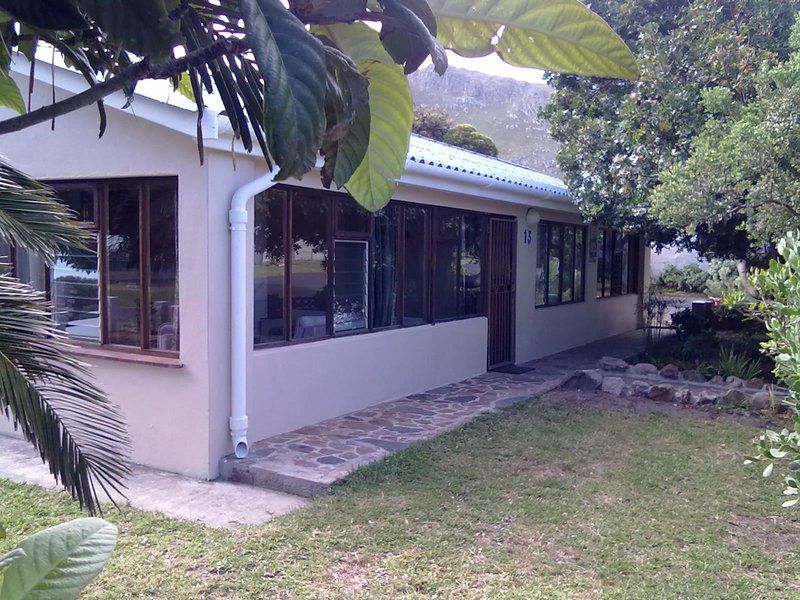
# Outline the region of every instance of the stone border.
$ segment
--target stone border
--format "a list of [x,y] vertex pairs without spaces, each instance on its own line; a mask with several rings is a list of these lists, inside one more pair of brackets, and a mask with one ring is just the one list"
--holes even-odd
[[597,368],[577,372],[563,383],[562,389],[578,389],[584,391],[600,391],[621,397],[640,396],[659,401],[696,406],[716,406],[726,409],[744,409],[752,411],[762,411],[770,409],[777,413],[785,413],[795,408],[787,403],[788,391],[784,388],[765,383],[762,379],[756,378],[745,381],[736,377],[723,378],[717,375],[709,380],[702,374],[693,370],[680,371],[675,365],[669,364],[659,370],[656,366],[649,363],[639,363],[632,365],[621,359],[605,356],[599,362]]

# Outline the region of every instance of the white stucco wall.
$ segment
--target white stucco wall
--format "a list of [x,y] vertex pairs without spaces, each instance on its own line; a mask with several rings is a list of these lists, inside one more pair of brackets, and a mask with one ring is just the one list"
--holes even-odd
[[[87,359],[98,384],[123,411],[133,443],[132,458],[135,462],[202,478],[209,476],[209,385],[208,362],[209,329],[206,324],[209,310],[207,248],[208,213],[205,209],[208,198],[207,167],[200,166],[195,144],[192,139],[131,115],[109,108],[107,133],[99,140],[97,108],[89,107],[57,119],[54,132],[47,123],[0,138],[0,152],[17,167],[36,177],[44,179],[73,179],[156,176],[178,176],[179,246],[180,359],[182,368],[172,368],[120,362],[99,358]],[[35,108],[51,102],[49,86],[37,83],[32,104]],[[0,118],[10,116],[0,108]]]

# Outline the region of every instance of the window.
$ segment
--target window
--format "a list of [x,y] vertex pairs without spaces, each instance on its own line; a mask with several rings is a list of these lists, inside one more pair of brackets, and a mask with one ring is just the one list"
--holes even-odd
[[323,194],[297,196],[291,203],[291,232],[290,273],[291,323],[290,332],[293,339],[322,337],[328,333],[328,291],[329,287],[328,264],[328,204]]
[[584,300],[585,228],[580,226],[546,222],[541,222],[538,227],[536,287],[536,307],[580,302]]
[[638,292],[639,237],[621,233],[610,229],[601,229],[598,233],[598,257],[597,298],[621,295]]
[[177,182],[174,178],[98,182],[69,182],[52,184],[60,199],[74,212],[78,225],[93,233],[93,239],[85,249],[70,249],[58,254],[52,267],[46,268],[40,259],[21,248],[12,249],[14,273],[19,279],[47,292],[54,309],[54,318],[61,329],[73,339],[152,351],[173,352],[179,350],[177,265]]
[[407,206],[402,208],[404,216],[403,223],[404,242],[403,251],[403,310],[402,321],[403,325],[416,325],[430,322],[429,301],[429,254],[428,235],[430,210],[423,207]]
[[397,325],[399,320],[397,308],[398,304],[399,264],[398,255],[400,216],[401,208],[395,204],[390,204],[374,215],[374,250],[372,272],[373,289],[372,296],[372,328],[383,328]]
[[484,315],[483,255],[485,247],[486,215],[476,213],[394,202],[373,214],[358,206],[353,199],[343,194],[279,186],[256,198],[254,210],[254,344],[296,342],[402,326],[413,326],[431,322],[432,298],[436,298],[436,319],[443,320]]
[[482,255],[483,251],[486,219],[484,215],[444,209],[439,209],[437,213],[435,235],[435,260],[434,315],[437,320],[445,320],[479,315],[483,313]]

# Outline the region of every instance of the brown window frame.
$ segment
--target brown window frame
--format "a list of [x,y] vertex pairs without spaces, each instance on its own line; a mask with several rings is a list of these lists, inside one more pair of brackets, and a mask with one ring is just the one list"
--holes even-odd
[[[77,345],[125,353],[170,357],[177,357],[180,352],[180,324],[177,332],[178,350],[164,350],[150,347],[150,313],[151,307],[150,284],[150,186],[154,184],[174,183],[176,198],[176,211],[178,210],[179,184],[177,176],[163,176],[159,177],[138,177],[99,179],[55,180],[45,181],[58,193],[59,187],[83,187],[92,188],[95,192],[94,222],[79,221],[79,226],[95,234],[97,242],[100,332],[100,340],[96,342],[89,340],[73,340]],[[108,273],[107,250],[109,189],[116,185],[139,185],[139,284],[141,292],[139,304],[140,329],[138,346],[108,343]],[[176,285],[179,285],[179,257],[178,250],[179,226],[176,214],[175,242],[176,246]],[[50,268],[47,266],[45,280],[47,284],[46,294],[49,301],[51,296],[50,283]],[[178,304],[180,307],[180,294],[178,290]],[[180,308],[178,318],[180,323]]]
[[[493,214],[476,211],[394,200],[390,202],[397,210],[397,298],[394,308],[395,325],[375,327],[373,323],[374,310],[370,304],[367,309],[368,317],[367,328],[337,332],[333,332],[333,265],[335,260],[334,247],[336,241],[367,241],[369,267],[367,297],[369,303],[373,302],[375,281],[372,270],[375,256],[374,213],[369,213],[368,233],[337,230],[337,201],[354,201],[349,194],[282,184],[275,186],[270,190],[285,192],[284,221],[284,288],[283,309],[284,339],[264,342],[257,341],[253,333],[253,348],[258,349],[317,342],[324,340],[427,325],[471,318],[486,317],[488,301],[488,223]],[[328,259],[328,285],[326,291],[326,335],[304,339],[292,339],[291,330],[292,319],[291,310],[291,213],[292,199],[299,194],[313,194],[327,203]],[[436,319],[435,314],[435,288],[434,284],[435,266],[435,223],[439,212],[451,212],[480,215],[484,220],[483,235],[484,239],[481,245],[481,289],[479,314],[463,315],[463,287],[459,276],[459,311],[457,317]],[[411,208],[422,208],[426,209],[425,228],[425,243],[427,256],[426,275],[426,314],[424,323],[403,324],[405,293],[405,238],[406,210]],[[459,250],[459,275],[461,267],[461,255]]]
[[[537,225],[536,254],[537,268],[544,267],[544,303],[540,303],[536,300],[539,294],[538,285],[538,273],[534,283],[534,308],[546,308],[581,303],[585,302],[587,252],[588,234],[586,226],[577,224],[543,220]],[[558,302],[549,302],[550,262],[550,252],[551,242],[550,227],[562,227],[562,241],[559,256],[559,265],[563,264],[564,249],[563,236],[564,228],[569,227],[573,229],[572,255],[573,259],[571,268],[573,284],[572,291],[572,299],[568,301],[563,301],[563,275],[559,272],[558,285]],[[542,234],[542,226],[547,228],[545,260],[539,255],[539,240]],[[577,230],[583,231],[583,250],[580,257],[577,256]],[[579,257],[581,261],[581,283],[580,290],[576,290],[575,279]]]
[[[639,267],[640,263],[641,236],[633,234],[626,234],[612,228],[599,228],[598,235],[598,248],[596,298],[601,299],[635,294],[639,293],[640,287]],[[621,265],[626,274],[626,285],[623,289],[621,281],[616,283],[613,263],[616,240],[620,235],[623,239],[627,238],[628,252],[628,265]],[[606,285],[606,274],[610,269],[609,281]],[[609,234],[612,242],[607,243]],[[619,291],[614,291],[619,283]],[[602,246],[600,242],[601,237],[603,241]]]

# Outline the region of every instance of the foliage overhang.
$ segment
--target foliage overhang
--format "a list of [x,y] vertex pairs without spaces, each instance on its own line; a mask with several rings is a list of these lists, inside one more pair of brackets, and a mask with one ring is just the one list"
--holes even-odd
[[[288,0],[288,6],[280,0],[0,0],[0,104],[21,114],[0,122],[0,136],[96,103],[102,136],[107,121],[102,98],[122,90],[132,99],[137,82],[143,79],[170,79],[176,89],[196,102],[200,129],[205,94],[216,93],[222,101],[235,134],[248,151],[259,146],[270,165],[280,165],[279,179],[301,176],[314,167],[318,154],[324,156],[323,183],[346,188],[357,201],[373,211],[388,203],[403,168],[410,137],[413,109],[406,77],[430,57],[438,74],[447,70],[446,48],[464,56],[476,57],[496,53],[509,64],[599,77],[633,79],[639,74],[632,53],[603,20],[577,0],[502,0],[495,2],[463,0]],[[36,69],[36,48],[43,44],[52,47],[69,66],[79,71],[87,81],[86,91],[27,113],[25,100],[9,74],[14,51],[24,54]],[[203,156],[202,135],[198,135],[200,160]]]

